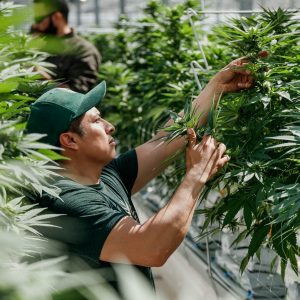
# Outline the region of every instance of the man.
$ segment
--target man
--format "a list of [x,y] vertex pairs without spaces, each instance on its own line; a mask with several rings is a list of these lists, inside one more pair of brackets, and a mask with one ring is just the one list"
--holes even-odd
[[[219,144],[210,136],[205,136],[199,144],[193,129],[189,129],[187,137],[181,137],[169,143],[162,142],[159,138],[165,135],[165,131],[160,131],[152,140],[116,158],[115,142],[113,135],[115,130],[113,126],[101,117],[101,112],[94,107],[99,105],[105,94],[105,81],[86,94],[81,94],[58,88],[49,91],[43,95],[33,104],[27,126],[28,132],[35,132],[47,134],[43,139],[44,142],[61,147],[63,155],[69,159],[60,161],[62,170],[54,185],[61,189],[60,200],[48,195],[34,199],[56,213],[68,215],[70,219],[62,220],[59,224],[62,228],[49,235],[65,242],[72,253],[81,257],[94,268],[111,270],[113,264],[123,264],[128,262],[136,267],[153,283],[150,267],[161,266],[182,242],[190,226],[199,194],[207,181],[228,162],[229,158],[225,153],[226,148],[224,144]],[[141,190],[151,180],[162,172],[165,167],[164,161],[179,150],[186,148],[186,174],[178,188],[166,206],[161,209],[144,223],[140,223],[130,196]],[[223,93],[250,87],[253,81],[249,72],[240,68],[245,60],[239,59],[217,74],[209,83],[193,103],[197,113],[203,112],[199,125],[205,121],[213,99],[217,99]],[[115,277],[111,281],[117,289]]]
[[34,0],[34,10],[35,24],[32,25],[31,32],[36,35],[48,37],[44,50],[51,55],[45,60],[54,65],[54,68],[50,68],[51,73],[41,72],[44,78],[49,80],[54,79],[58,81],[63,86],[78,92],[85,93],[89,91],[97,82],[97,76],[101,58],[97,49],[89,42],[75,34],[74,30],[68,25],[69,9],[66,0]]

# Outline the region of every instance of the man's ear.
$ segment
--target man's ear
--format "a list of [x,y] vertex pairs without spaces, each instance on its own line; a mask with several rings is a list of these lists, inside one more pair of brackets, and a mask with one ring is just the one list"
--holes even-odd
[[76,150],[78,149],[78,146],[77,142],[78,136],[76,133],[70,132],[66,132],[61,134],[60,133],[59,141],[62,148]]
[[58,12],[53,13],[51,16],[53,24],[56,25],[63,23],[61,22],[65,22],[65,21],[64,17],[61,12],[57,11]]

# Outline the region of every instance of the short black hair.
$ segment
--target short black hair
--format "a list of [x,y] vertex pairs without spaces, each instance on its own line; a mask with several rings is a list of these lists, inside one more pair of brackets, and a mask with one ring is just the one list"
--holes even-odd
[[82,120],[83,119],[85,114],[82,115],[74,119],[71,123],[68,129],[68,131],[76,133],[80,136],[82,137],[84,134],[84,130],[81,124]]

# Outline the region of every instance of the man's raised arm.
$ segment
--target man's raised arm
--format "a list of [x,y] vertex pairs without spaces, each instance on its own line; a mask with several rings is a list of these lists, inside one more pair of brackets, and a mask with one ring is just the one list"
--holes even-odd
[[[216,103],[223,93],[238,91],[238,90],[250,88],[252,86],[253,80],[249,71],[244,68],[244,65],[248,63],[243,57],[232,62],[214,76],[199,95],[193,102],[192,106],[195,110],[196,114],[201,114],[198,125],[200,126],[206,122],[207,116],[213,102]],[[151,180],[162,172],[168,164],[164,163],[167,159],[182,149],[186,143],[186,137],[180,137],[168,143],[162,141],[160,138],[167,134],[161,129],[153,139],[137,147],[136,149],[138,161],[138,175],[132,190],[133,194],[138,191]],[[169,120],[164,126],[168,126],[172,124],[174,120]],[[183,110],[178,114],[183,115]]]

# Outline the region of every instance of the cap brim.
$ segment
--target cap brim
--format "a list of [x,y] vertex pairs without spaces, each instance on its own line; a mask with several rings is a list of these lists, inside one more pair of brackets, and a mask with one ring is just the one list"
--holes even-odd
[[84,96],[81,105],[80,105],[76,114],[76,117],[78,117],[86,112],[92,108],[99,105],[106,93],[106,83],[107,82],[103,81],[101,83],[96,86],[90,91],[86,94]]

